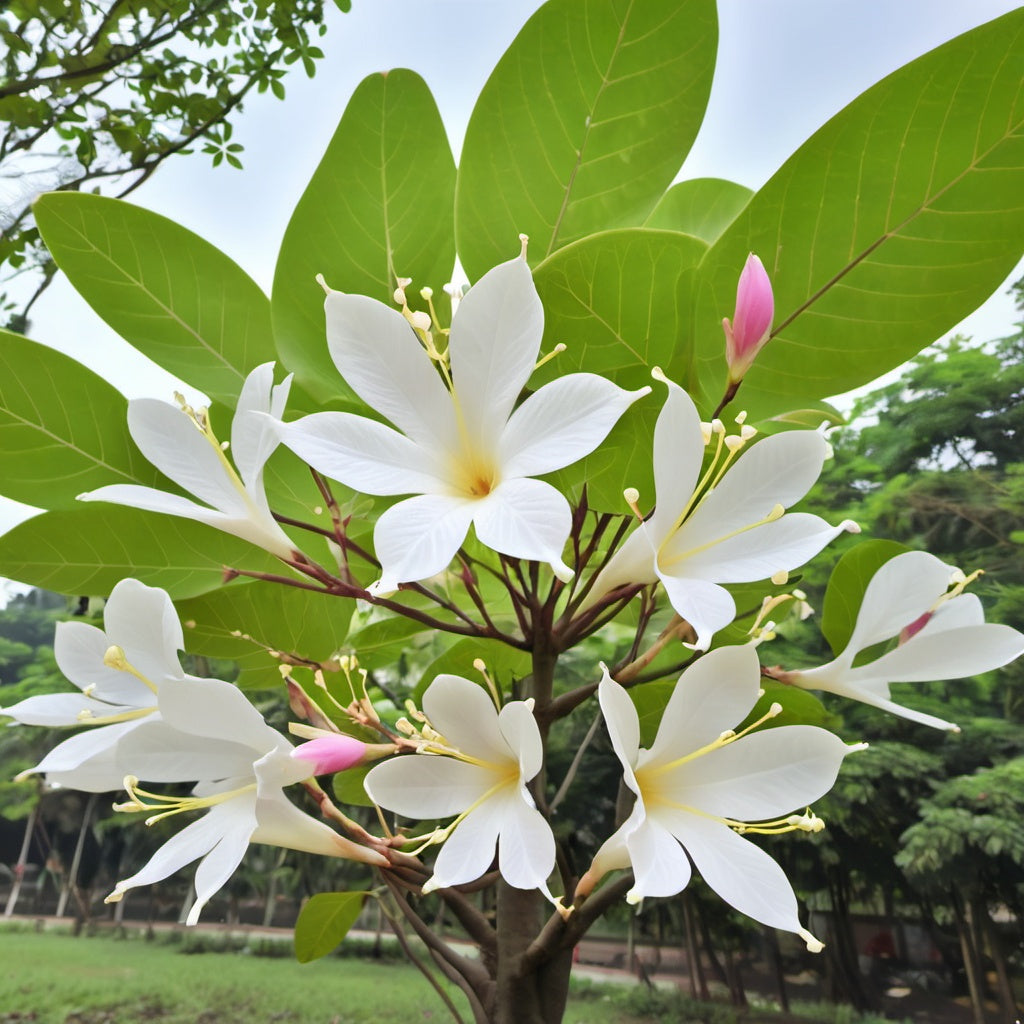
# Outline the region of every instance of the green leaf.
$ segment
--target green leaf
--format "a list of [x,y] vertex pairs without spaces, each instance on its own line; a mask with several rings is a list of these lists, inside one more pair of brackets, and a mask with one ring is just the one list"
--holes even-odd
[[75,288],[100,316],[129,343],[171,373],[201,388],[208,396],[234,404],[246,374],[257,365],[275,358],[267,297],[239,266],[209,243],[171,220],[120,200],[76,192],[58,192],[40,196],[33,208],[44,242]]
[[[545,351],[562,341],[568,348],[537,373],[537,383],[574,370],[598,373],[629,390],[652,385],[651,369],[658,365],[675,381],[691,387],[693,342],[689,329],[692,275],[707,247],[699,239],[679,233],[637,228],[598,233],[564,248],[538,266],[533,277],[545,308]],[[634,486],[653,501],[652,441],[654,424],[664,399],[664,394],[643,398],[626,413],[598,451],[558,475],[559,486],[574,493],[586,482],[591,507],[625,511],[621,495],[625,486]]]
[[481,674],[474,668],[474,661],[480,659],[502,693],[506,695],[512,693],[513,683],[521,679],[530,671],[531,657],[529,653],[509,646],[497,640],[470,638],[465,638],[458,641],[427,666],[414,690],[413,699],[420,702],[423,693],[432,681],[440,674],[456,674],[484,685]]
[[897,71],[856,99],[806,142],[764,186],[711,249],[702,268],[695,327],[702,385],[717,398],[726,378],[720,319],[733,311],[737,278],[749,251],[761,255],[775,288],[775,334],[744,382],[740,401],[755,419],[809,398],[825,397],[863,384],[901,363],[952,327],[990,295],[1020,258],[1024,233],[1024,85],[1019,56],[1024,45],[1024,8],[966,33]]
[[429,88],[415,72],[400,69],[367,77],[355,91],[322,160],[292,215],[282,245],[275,274],[272,303],[274,332],[282,358],[317,400],[350,394],[329,357],[324,329],[323,292],[315,277],[320,273],[332,289],[369,295],[391,306],[397,276],[413,278],[410,302],[425,285],[433,288],[438,299],[442,298],[441,286],[451,279],[455,255],[453,216],[455,166],[441,119]]
[[737,732],[748,727],[768,713],[772,704],[779,703],[783,709],[779,714],[763,723],[757,731],[791,725],[809,725],[833,729],[839,721],[838,717],[827,710],[820,700],[813,694],[797,687],[762,678],[761,687],[764,692],[745,719],[735,727]]
[[351,768],[337,773],[333,776],[332,787],[334,795],[339,804],[346,806],[374,807],[374,803],[367,794],[364,787],[364,780],[372,766],[364,766]]
[[362,908],[364,898],[369,894],[365,892],[349,892],[345,893],[319,893],[311,897],[302,908],[295,926],[295,952],[298,962],[305,963],[327,955],[342,941],[357,919]]
[[106,596],[121,578],[134,577],[147,584],[164,588],[174,598],[188,598],[222,586],[225,566],[253,571],[281,572],[281,563],[267,553],[243,541],[198,522],[110,504],[98,503],[74,509],[45,512],[20,524],[0,537],[0,574],[23,583],[66,594]]
[[642,224],[678,170],[698,131],[710,90],[717,46],[717,18],[713,0],[549,0],[528,21],[486,82],[468,123],[460,164],[456,201],[457,240],[460,259],[471,280],[516,254],[518,233],[531,236],[530,262],[542,261],[564,245],[602,229]]
[[714,244],[747,204],[754,193],[749,188],[728,180],[715,178],[698,178],[679,182],[668,190],[644,223],[645,227],[676,231],[696,236],[710,245]]
[[277,666],[282,662],[268,652],[272,651],[314,662],[325,662],[332,657],[344,641],[354,605],[353,600],[284,585],[254,581],[221,589],[178,603],[177,608],[185,626],[186,648],[190,652],[236,661],[244,672],[247,686],[279,686],[282,681]]
[[858,544],[841,558],[832,572],[823,602],[821,624],[822,633],[836,656],[845,648],[852,634],[864,593],[871,578],[882,565],[897,555],[910,550],[907,546],[890,540],[871,540]]
[[7,331],[0,331],[0,486],[7,497],[43,508],[73,507],[77,494],[111,483],[133,483],[155,486],[161,478],[137,450],[127,431],[127,402],[116,389],[76,361],[54,350]]

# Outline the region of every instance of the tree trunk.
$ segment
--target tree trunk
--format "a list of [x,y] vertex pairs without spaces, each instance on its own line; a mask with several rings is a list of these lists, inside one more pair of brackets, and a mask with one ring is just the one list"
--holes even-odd
[[781,955],[775,930],[764,924],[763,932],[768,950],[770,963],[781,1010],[788,1013],[790,1008]]
[[28,817],[24,837],[16,866],[11,890],[4,911],[4,917],[12,917],[18,899],[25,871],[40,804],[37,800]]
[[1018,1007],[1000,937],[983,901],[975,899],[972,903],[972,914],[980,931],[984,938],[996,970],[1001,1011],[1005,1021],[1019,1020]]
[[516,889],[501,879],[497,884],[497,934],[498,952],[492,998],[486,1001],[488,1015],[481,1024],[560,1024],[565,1011],[572,960],[572,947],[554,949],[549,957],[534,967],[523,967],[524,954],[539,933],[545,914],[546,905],[540,892]]
[[980,976],[980,967],[960,897],[954,890],[951,897],[968,985],[973,1015],[974,1024],[985,1024],[985,1015],[983,999],[983,980]]
[[691,994],[696,998],[707,1001],[710,997],[705,976],[700,958],[695,924],[693,918],[691,895],[684,890],[682,899],[691,984]]

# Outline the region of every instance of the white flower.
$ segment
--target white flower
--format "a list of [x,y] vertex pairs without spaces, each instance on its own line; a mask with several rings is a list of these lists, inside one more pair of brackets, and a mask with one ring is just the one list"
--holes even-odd
[[167,797],[139,789],[136,777],[125,779],[131,802],[117,806],[120,811],[151,811],[147,824],[183,811],[205,809],[206,813],[167,841],[138,873],[118,883],[106,902],[117,901],[131,888],[160,881],[194,860],[202,858],[195,876],[196,900],[185,923],[195,924],[204,905],[227,881],[240,862],[249,843],[263,843],[385,867],[389,863],[381,853],[350,841],[298,809],[283,792],[284,787],[311,777],[315,766],[292,756],[292,744],[265,723],[259,713],[235,686],[216,680],[186,679],[160,690],[161,721],[144,735],[140,729],[124,738],[119,745],[122,759],[137,768],[133,775],[170,781],[200,780],[190,797]]
[[829,791],[844,756],[853,749],[825,730],[808,726],[792,726],[735,734],[731,729],[746,717],[758,698],[760,676],[757,656],[751,646],[722,647],[702,657],[681,676],[669,700],[652,748],[641,749],[638,714],[626,691],[605,672],[598,695],[616,754],[623,764],[626,785],[636,794],[636,803],[627,821],[602,845],[576,893],[585,896],[606,872],[631,866],[636,880],[627,900],[676,894],[687,885],[691,874],[689,855],[707,884],[737,910],[766,925],[796,932],[815,950],[822,947],[799,923],[796,899],[784,873],[772,858],[740,835],[744,832],[770,834],[794,830],[817,831],[823,823],[811,814],[789,814]]
[[332,292],[326,299],[327,333],[332,358],[352,390],[399,429],[360,416],[339,412],[318,413],[282,427],[283,442],[317,470],[363,493],[384,496],[415,495],[388,508],[375,523],[374,546],[383,568],[372,592],[388,594],[403,584],[441,573],[455,555],[472,524],[481,543],[508,556],[548,562],[560,580],[573,576],[561,558],[572,525],[568,501],[552,485],[530,478],[560,469],[588,454],[600,443],[627,407],[648,389],[630,393],[594,374],[571,374],[547,384],[513,410],[535,365],[543,332],[543,310],[525,259],[519,258],[493,268],[461,300],[450,331],[448,387],[404,315],[369,297]]
[[[889,683],[955,679],[976,675],[1001,667],[1024,653],[1024,635],[1007,625],[985,623],[982,606],[977,596],[960,592],[965,581],[961,573],[926,552],[907,552],[890,559],[874,574],[865,591],[850,640],[841,654],[829,664],[805,671],[774,672],[775,677],[807,689],[822,690],[857,700],[922,724],[955,731],[957,726],[934,716],[906,708],[890,699]],[[853,667],[859,652],[899,635],[899,646],[870,662]]]
[[453,675],[438,675],[423,696],[423,708],[436,740],[425,741],[420,753],[393,758],[371,769],[365,780],[366,791],[377,804],[401,815],[418,819],[444,818],[458,814],[457,822],[444,831],[448,837],[435,862],[433,875],[423,891],[471,882],[485,873],[492,863],[497,842],[499,872],[510,885],[525,889],[540,888],[546,891],[546,880],[555,866],[555,843],[550,827],[535,807],[526,785],[542,768],[543,748],[531,701],[512,701],[497,712],[486,692],[473,682]]
[[656,373],[668,388],[668,396],[655,426],[653,456],[657,506],[649,519],[631,535],[596,579],[588,604],[621,585],[650,583],[660,580],[674,609],[694,627],[697,649],[706,650],[714,633],[731,623],[736,613],[734,600],[721,584],[753,583],[799,567],[843,531],[859,532],[856,524],[846,520],[835,528],[811,513],[782,513],[802,498],[817,479],[830,447],[822,436],[815,431],[789,431],[761,439],[726,471],[733,456],[753,433],[749,428],[730,438],[721,430],[711,430],[710,441],[718,449],[701,477],[706,441],[695,405],[682,388]]
[[104,630],[82,622],[58,623],[55,630],[54,653],[59,669],[83,692],[33,696],[0,712],[23,724],[41,726],[92,726],[85,731],[57,745],[40,763],[26,773],[45,773],[48,781],[81,790],[102,792],[120,788],[125,772],[117,763],[117,741],[146,722],[159,719],[157,697],[160,687],[185,678],[177,655],[183,644],[181,625],[167,592],[127,578],[115,586],[104,608]]
[[280,385],[273,385],[273,362],[254,368],[243,384],[231,429],[231,449],[237,473],[214,434],[206,411],[176,406],[154,399],[135,399],[128,404],[128,430],[142,454],[166,476],[207,504],[203,505],[174,494],[138,485],[113,484],[79,495],[79,500],[110,502],[196,520],[243,539],[289,561],[295,556],[295,546],[270,513],[263,483],[263,468],[280,441],[273,423],[283,414],[291,380],[291,374]]

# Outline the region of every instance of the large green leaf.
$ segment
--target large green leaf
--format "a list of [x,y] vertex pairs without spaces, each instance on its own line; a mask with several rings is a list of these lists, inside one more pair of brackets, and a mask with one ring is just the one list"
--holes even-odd
[[[692,275],[707,247],[700,240],[684,234],[640,228],[601,232],[565,247],[536,267],[534,278],[545,309],[545,350],[562,341],[568,348],[537,373],[538,381],[578,369],[598,373],[631,390],[652,384],[651,369],[658,365],[674,380],[692,389],[693,341],[689,334]],[[664,393],[642,399],[631,408],[596,452],[559,475],[560,486],[576,493],[586,481],[591,506],[625,512],[621,490],[635,485],[646,499],[653,501],[652,441],[654,424],[664,398]]]
[[369,295],[391,305],[397,276],[413,278],[410,300],[426,285],[442,298],[440,287],[451,278],[455,255],[453,216],[455,165],[437,107],[425,82],[412,71],[400,69],[366,77],[352,96],[329,147],[291,217],[282,245],[275,275],[272,304],[274,330],[280,355],[317,400],[349,394],[328,354],[324,330],[323,293],[315,278],[320,273],[332,289]]
[[236,661],[243,671],[246,686],[279,686],[282,680],[277,668],[280,662],[270,651],[322,663],[333,656],[345,638],[354,605],[352,600],[279,584],[253,582],[220,589],[177,604],[178,611],[185,625],[186,649],[192,652]]
[[358,917],[367,893],[363,892],[347,892],[343,893],[318,893],[311,897],[301,909],[295,928],[295,953],[298,961],[304,963],[320,958],[331,952],[344,938]]
[[221,586],[225,566],[249,571],[282,572],[281,563],[262,550],[198,522],[110,504],[90,504],[76,509],[51,511],[35,516],[0,537],[0,575],[59,593],[105,596],[121,578],[134,577],[145,583],[166,589],[173,598],[193,597]]
[[753,194],[749,188],[728,180],[715,178],[696,178],[682,181],[672,186],[664,195],[644,223],[645,227],[676,231],[696,236],[710,245],[714,243],[745,207]]
[[138,452],[128,434],[126,419],[127,403],[123,396],[104,380],[65,355],[15,334],[0,330],[0,486],[7,497],[43,508],[73,507],[77,494],[111,483],[134,483],[151,486],[157,483],[160,476]]
[[[822,606],[821,629],[834,654],[838,655],[846,646],[851,636],[867,585],[872,577],[882,565],[897,555],[909,550],[905,545],[889,540],[870,540],[860,543],[849,551],[840,559],[831,575]],[[907,624],[894,624],[895,631]]]
[[44,242],[73,285],[99,315],[129,343],[171,373],[195,385],[211,397],[233,404],[246,374],[257,365],[275,358],[268,300],[253,280],[234,262],[208,242],[169,219],[120,200],[73,192],[58,192],[40,196],[33,208]]
[[541,261],[566,244],[602,229],[642,224],[678,170],[700,126],[711,85],[717,46],[717,21],[714,0],[549,0],[526,24],[485,83],[468,125],[459,170],[455,210],[460,261],[472,280],[516,253],[519,232],[531,236],[530,261]]
[[757,194],[709,252],[704,264],[695,328],[703,388],[716,399],[723,391],[725,372],[721,317],[732,314],[737,278],[749,251],[759,253],[774,283],[776,303],[775,334],[744,383],[737,402],[756,415],[776,412],[800,399],[825,397],[868,382],[925,347],[978,306],[1008,275],[1024,248],[1024,12],[1023,8],[957,38],[890,75],[850,104],[804,144]]

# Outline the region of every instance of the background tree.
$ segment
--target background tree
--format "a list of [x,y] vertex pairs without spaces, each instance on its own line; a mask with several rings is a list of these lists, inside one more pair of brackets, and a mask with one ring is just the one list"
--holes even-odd
[[[16,292],[0,291],[0,322],[24,331],[30,309],[54,275],[56,269],[34,225],[30,203],[41,191],[93,189],[124,197],[142,184],[168,156],[202,149],[214,162],[240,168],[241,144],[232,141],[233,118],[252,89],[284,98],[284,75],[298,62],[310,77],[322,52],[310,40],[324,33],[323,0],[252,0],[227,4],[220,0],[10,0],[0,15],[0,288],[22,274],[28,279]],[[343,11],[350,7],[348,0],[335,0]]]

